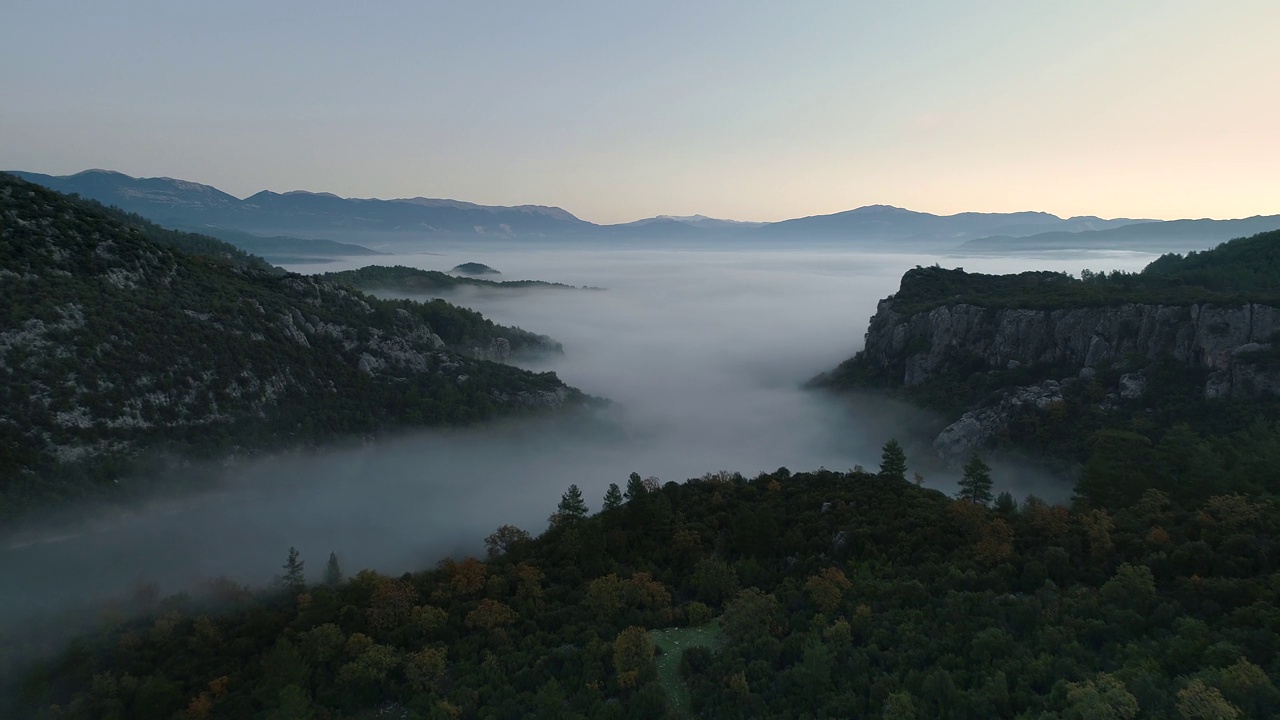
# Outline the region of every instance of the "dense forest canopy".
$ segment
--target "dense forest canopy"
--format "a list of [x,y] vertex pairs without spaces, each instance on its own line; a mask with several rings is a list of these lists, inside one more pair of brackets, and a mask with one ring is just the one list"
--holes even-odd
[[217,581],[203,593],[159,600],[143,586],[67,652],[23,674],[14,687],[18,712],[40,718],[370,718],[374,717],[769,718],[1262,718],[1280,707],[1280,620],[1275,543],[1280,521],[1274,489],[1236,491],[1232,477],[1184,501],[1152,485],[1123,498],[1070,508],[1008,497],[952,499],[902,478],[896,453],[888,447],[881,472],[767,473],[752,479],[721,471],[678,485],[632,475],[624,494],[615,483],[594,516],[572,485],[540,537],[506,525],[486,539],[490,557],[443,560],[436,569],[390,577],[364,571],[344,580],[339,557],[301,558],[280,548],[283,569],[277,588],[256,591]]

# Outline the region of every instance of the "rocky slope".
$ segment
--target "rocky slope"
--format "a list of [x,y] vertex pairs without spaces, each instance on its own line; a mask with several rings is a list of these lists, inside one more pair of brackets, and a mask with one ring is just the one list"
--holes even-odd
[[[1242,301],[1234,288],[1200,288],[1144,274],[1105,278],[1094,284],[1046,273],[1026,273],[1020,276],[979,276],[935,267],[913,269],[904,276],[899,293],[881,301],[870,321],[863,350],[822,380],[834,386],[876,386],[896,388],[910,396],[953,399],[951,423],[935,440],[934,451],[950,464],[1006,435],[1014,418],[1027,413],[1061,411],[1065,396],[1091,396],[1094,409],[1105,412],[1126,401],[1156,405],[1175,388],[1162,386],[1163,368],[1177,367],[1179,381],[1193,377],[1203,400],[1243,400],[1280,394],[1280,303]],[[1170,302],[1116,302],[1121,297],[1160,298],[1163,294]],[[1196,264],[1213,259],[1196,255]]]
[[[582,398],[552,373],[536,374],[488,361],[509,359],[513,344],[482,315],[442,302],[384,301],[315,277],[284,274],[231,253],[194,255],[106,212],[10,176],[0,175],[0,501],[6,515],[38,495],[70,496],[74,486],[117,479],[124,466],[103,470],[105,459],[129,458],[148,447],[211,454],[237,448],[305,445],[338,436],[408,425],[458,424],[513,413],[554,409]],[[207,251],[221,243],[205,237],[197,246]]]
[[901,368],[901,383],[908,386],[921,384],[958,362],[978,361],[991,368],[1005,368],[1041,364],[1088,370],[1106,365],[1137,364],[1168,358],[1211,370],[1204,392],[1213,397],[1239,393],[1280,392],[1280,376],[1258,364],[1280,334],[1280,308],[1251,302],[1227,307],[1208,303],[1185,305],[1122,304],[1118,306],[1047,310],[1020,308],[996,309],[967,304],[947,305],[911,315],[898,314],[891,299],[880,303],[867,332],[863,359],[888,370]]

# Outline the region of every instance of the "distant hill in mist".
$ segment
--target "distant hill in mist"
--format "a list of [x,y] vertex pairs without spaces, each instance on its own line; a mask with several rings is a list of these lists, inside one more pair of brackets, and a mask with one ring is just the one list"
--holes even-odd
[[1122,249],[1168,251],[1206,248],[1224,240],[1280,227],[1274,218],[1163,221],[1087,216],[1064,218],[1042,212],[930,214],[887,205],[871,205],[841,212],[767,223],[747,222],[696,215],[680,216],[661,215],[621,224],[601,225],[582,220],[562,208],[536,205],[489,206],[455,200],[418,197],[383,200],[344,198],[328,193],[298,191],[282,193],[262,191],[243,200],[208,185],[171,178],[137,178],[107,170],[90,170],[64,177],[17,171],[20,177],[61,192],[73,193],[141,215],[163,225],[215,235],[251,252],[282,261],[305,257],[334,257],[420,249],[422,241],[565,241],[685,244],[706,242],[763,245],[815,243],[868,250],[995,253],[1066,249]]
[[910,246],[933,247],[950,243],[953,247],[965,241],[991,235],[1001,234],[1020,236],[1050,231],[1074,232],[1112,228],[1143,221],[1128,219],[1106,219],[1090,216],[1063,218],[1044,212],[987,213],[971,212],[942,216],[886,205],[871,205],[839,213],[799,218],[769,224],[750,231],[755,237],[780,239],[802,237],[833,241],[856,240],[867,242],[892,242],[894,247]]
[[964,252],[1000,254],[1014,252],[1072,250],[1123,249],[1158,252],[1181,251],[1204,249],[1232,239],[1280,229],[1280,214],[1229,220],[1204,219],[1142,222],[1118,227],[1072,232],[1053,231],[1024,236],[1000,235],[972,240],[960,246],[959,251]]

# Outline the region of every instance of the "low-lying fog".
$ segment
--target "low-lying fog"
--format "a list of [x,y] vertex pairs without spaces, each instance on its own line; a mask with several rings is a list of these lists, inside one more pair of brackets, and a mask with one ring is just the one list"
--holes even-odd
[[[289,547],[298,546],[312,578],[319,578],[330,550],[337,553],[348,573],[367,566],[394,573],[430,566],[447,553],[480,553],[484,536],[506,522],[539,533],[567,485],[577,483],[595,510],[609,482],[624,484],[630,471],[675,482],[725,468],[750,476],[784,466],[794,470],[876,468],[882,443],[894,436],[903,440],[929,485],[951,492],[955,477],[922,462],[936,420],[892,403],[864,398],[836,398],[800,389],[801,383],[858,351],[877,300],[894,291],[905,269],[936,262],[982,272],[1140,268],[1153,256],[1136,254],[1076,255],[1059,258],[953,258],[824,250],[729,251],[513,249],[509,246],[374,258],[372,262],[446,270],[461,262],[478,261],[501,270],[501,279],[534,279],[607,288],[603,291],[532,290],[502,295],[469,292],[448,299],[478,309],[495,321],[550,335],[564,344],[565,354],[528,366],[555,370],[565,382],[616,402],[597,424],[581,420],[525,421],[452,432],[422,431],[361,448],[336,448],[304,457],[274,458],[229,469],[225,487],[181,505],[171,503],[138,511],[92,531],[51,527],[41,540],[0,547],[0,619],[106,595],[125,595],[138,579],[156,582],[165,594],[217,575],[257,584],[279,573]],[[1070,495],[1066,483],[1034,469],[996,466],[997,490],[1061,499]],[[362,257],[353,262],[290,266],[291,271],[320,272],[372,264]]]

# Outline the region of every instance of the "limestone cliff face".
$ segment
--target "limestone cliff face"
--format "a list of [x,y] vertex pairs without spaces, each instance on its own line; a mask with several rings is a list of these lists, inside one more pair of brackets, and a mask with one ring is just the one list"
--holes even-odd
[[1280,393],[1280,373],[1252,363],[1250,355],[1270,348],[1280,337],[1280,309],[1266,305],[1246,304],[1227,306],[1210,304],[1176,305],[1131,304],[1051,310],[986,308],[970,304],[945,305],[910,315],[897,312],[893,298],[881,301],[868,329],[861,361],[902,372],[901,382],[908,386],[921,384],[960,357],[979,360],[992,369],[1031,364],[1050,364],[1085,369],[1107,364],[1124,364],[1138,357],[1149,361],[1167,358],[1213,370],[1206,385],[1206,394],[1212,397],[1259,392]]

